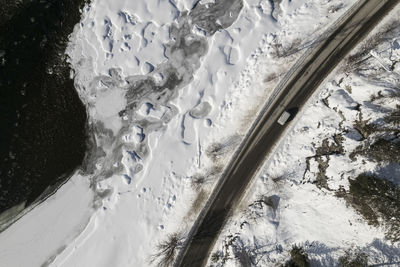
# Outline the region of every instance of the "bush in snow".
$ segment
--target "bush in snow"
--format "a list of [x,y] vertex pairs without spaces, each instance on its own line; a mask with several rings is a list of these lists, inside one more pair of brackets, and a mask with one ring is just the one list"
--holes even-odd
[[303,248],[296,245],[295,244],[292,248],[292,249],[290,252],[290,257],[291,257],[288,262],[285,263],[284,267],[306,267],[310,266],[310,261],[308,257],[308,255],[304,250]]
[[168,235],[167,239],[157,245],[157,253],[153,255],[150,261],[152,263],[157,261],[157,265],[161,267],[165,267],[172,266],[178,251],[182,246],[183,241],[179,234],[175,233],[174,234]]
[[344,255],[339,258],[339,262],[338,266],[343,267],[364,267],[368,266],[368,258],[366,254],[360,251],[346,251]]
[[381,225],[385,227],[386,231],[386,238],[392,242],[396,242],[400,240],[400,187],[390,181],[371,175],[363,174],[358,175],[355,180],[350,180],[350,187],[347,193],[343,188],[336,194],[341,197],[342,197],[364,217],[370,225],[379,226]]

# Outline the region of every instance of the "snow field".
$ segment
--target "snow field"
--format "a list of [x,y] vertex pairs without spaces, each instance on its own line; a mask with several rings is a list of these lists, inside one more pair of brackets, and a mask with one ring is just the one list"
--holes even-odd
[[[177,54],[166,53],[174,31],[173,24],[184,25],[183,12],[191,9],[195,1],[113,1],[95,0],[84,10],[81,23],[75,27],[68,50],[76,87],[87,108],[99,150],[93,174],[76,175],[62,187],[77,186],[80,191],[70,193],[64,199],[61,190],[35,210],[38,214],[30,213],[0,236],[11,236],[17,242],[7,245],[9,253],[0,255],[0,263],[18,267],[32,258],[28,254],[24,261],[14,255],[22,250],[28,251],[35,245],[36,257],[32,264],[37,266],[46,261],[52,266],[148,266],[157,245],[170,233],[179,232],[184,236],[189,230],[200,208],[191,209],[199,193],[192,187],[192,178],[198,174],[209,177],[201,191],[203,202],[218,178],[218,174],[250,126],[257,113],[282,75],[304,50],[291,50],[298,41],[304,49],[355,1],[282,1],[275,15],[276,20],[271,16],[272,8],[269,1],[247,0],[234,24],[207,37],[203,31],[195,27],[187,42],[205,39],[208,49],[204,56],[195,53],[188,59]],[[144,77],[154,79],[157,86],[164,82],[168,68],[175,69],[188,81],[179,89],[166,96],[161,92],[145,92],[134,96],[135,102],[126,96],[127,89]],[[73,218],[54,224],[43,215],[46,211],[56,215],[55,209],[67,213],[74,212]],[[48,243],[42,234],[50,229],[61,232]],[[39,237],[35,243],[21,245],[25,238],[31,238],[34,232]],[[292,55],[277,59],[277,52],[287,50]],[[222,151],[213,156],[209,149],[219,145]],[[131,103],[137,105],[131,113],[122,113]],[[33,226],[31,220],[41,220],[43,228]],[[336,12],[330,13],[326,7],[341,6]],[[71,199],[79,203],[65,208]],[[293,210],[281,215],[291,217]]]
[[[349,180],[364,172],[374,172],[383,169],[382,174],[398,184],[398,166],[384,166],[361,157],[352,162],[348,155],[360,144],[361,136],[354,128],[353,123],[359,119],[360,111],[363,119],[378,123],[386,112],[377,105],[382,104],[387,108],[394,108],[398,102],[397,98],[374,101],[375,105],[370,104],[372,95],[387,94],[391,91],[391,86],[398,81],[400,72],[395,68],[391,70],[386,67],[398,59],[397,38],[384,38],[373,49],[379,53],[368,54],[360,59],[366,61],[361,67],[361,74],[356,72],[344,73],[348,67],[345,62],[340,64],[313,95],[304,109],[298,113],[288,130],[285,138],[280,141],[249,189],[239,208],[221,233],[208,266],[239,266],[244,257],[261,266],[274,266],[288,260],[289,252],[294,244],[303,246],[315,266],[335,266],[339,257],[343,255],[345,250],[360,249],[368,255],[369,264],[391,263],[399,260],[400,246],[384,239],[385,228],[368,226],[363,217],[346,204],[344,200],[335,196],[335,191],[342,187],[348,190]],[[342,135],[343,154],[330,155],[325,174],[327,178],[327,188],[319,188],[313,183],[321,171],[315,155],[325,139],[329,145],[337,145],[334,139],[334,135]],[[399,8],[396,8],[370,33],[369,37],[358,45],[351,54],[355,54],[366,49],[371,42],[371,38],[398,18]],[[278,205],[261,201],[269,197],[278,198]],[[327,156],[322,156],[322,160],[327,160]]]

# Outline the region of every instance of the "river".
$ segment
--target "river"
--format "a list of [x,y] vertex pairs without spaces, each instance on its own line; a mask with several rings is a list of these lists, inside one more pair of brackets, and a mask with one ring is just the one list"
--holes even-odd
[[69,36],[80,19],[80,10],[84,5],[85,0],[20,0],[0,0],[0,148],[0,213],[22,203],[25,207],[44,195],[45,190],[67,179],[83,162],[87,148],[87,117],[86,110],[75,89],[70,69],[66,61],[65,50]]

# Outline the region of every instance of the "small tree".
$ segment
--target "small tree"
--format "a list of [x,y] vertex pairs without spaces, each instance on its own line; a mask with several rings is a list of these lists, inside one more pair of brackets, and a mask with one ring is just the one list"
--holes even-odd
[[310,262],[307,254],[302,247],[298,247],[297,245],[294,245],[290,253],[290,260],[283,266],[288,267],[308,267],[310,266]]
[[358,251],[354,252],[350,251],[346,251],[344,255],[339,258],[339,266],[342,267],[364,267],[368,266],[368,258],[366,254],[362,252]]
[[155,253],[152,257],[150,261],[151,263],[155,262],[159,263],[157,265],[161,267],[165,267],[172,266],[178,251],[182,246],[182,238],[176,233],[168,235],[168,236],[166,240],[162,242],[157,245],[157,253]]

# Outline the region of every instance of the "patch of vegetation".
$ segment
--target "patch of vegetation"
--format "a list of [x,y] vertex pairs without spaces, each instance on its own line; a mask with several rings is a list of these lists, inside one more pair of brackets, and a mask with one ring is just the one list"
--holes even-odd
[[350,95],[352,92],[352,87],[349,85],[345,85],[345,89]]
[[157,253],[153,255],[152,256],[150,260],[151,263],[157,263],[157,266],[162,267],[167,267],[172,266],[179,249],[181,249],[183,244],[183,240],[178,233],[173,233],[175,234],[168,235],[167,239],[157,245]]
[[367,143],[358,147],[350,155],[350,157],[353,161],[357,155],[361,155],[371,160],[378,162],[392,163],[396,163],[400,162],[400,141],[395,139],[396,140],[388,140],[384,138],[380,138],[371,144]]
[[234,249],[235,258],[239,261],[240,266],[245,267],[257,266],[254,262],[255,255],[253,253],[250,249],[243,246],[235,246]]
[[288,178],[288,174],[284,173],[285,174],[275,175],[269,175],[267,179],[271,181],[271,185],[274,190],[279,190],[284,185]]
[[316,155],[321,156],[327,156],[332,155],[343,154],[344,153],[344,149],[342,143],[344,139],[342,135],[343,134],[336,134],[332,136],[332,138],[334,142],[329,142],[329,139],[327,138],[323,140],[321,146],[316,149]]
[[219,252],[221,251],[218,251],[214,252],[211,256],[211,262],[216,263],[217,263],[221,260],[223,256],[222,253]]
[[344,255],[339,258],[339,262],[338,266],[341,267],[367,267],[368,265],[368,256],[364,253],[360,251],[355,251],[347,250]]
[[346,60],[345,69],[344,67],[344,72],[348,73],[353,72],[357,72],[361,70],[363,65],[368,58],[368,55],[371,50],[376,47],[380,44],[389,39],[394,38],[399,35],[399,31],[400,21],[396,20],[391,20],[384,26],[382,31],[380,31],[373,35],[364,42],[361,49],[356,53],[349,56]]
[[221,251],[214,252],[211,256],[211,261],[214,263],[220,263],[223,267],[229,259],[234,259],[238,262],[238,266],[244,267],[259,266],[259,263],[265,255],[265,248],[256,244],[251,246],[247,245],[241,240],[239,236],[235,235],[229,235],[224,241],[224,245]]
[[370,101],[373,102],[377,101],[378,100],[382,99],[386,97],[382,92],[381,90],[376,94],[374,94],[370,96]]
[[330,13],[334,13],[338,11],[344,7],[344,5],[345,4],[341,3],[336,5],[332,5],[328,8],[328,12]]
[[234,235],[229,235],[224,241],[224,243],[222,251],[218,251],[212,254],[211,257],[211,261],[215,263],[222,261],[221,262],[223,266],[231,257],[230,252],[230,248],[232,247],[239,237],[240,236]]
[[[395,242],[400,240],[400,187],[386,179],[372,174],[362,173],[354,179],[350,179],[350,186],[348,192],[342,188],[337,191],[336,195],[345,199],[347,203],[360,213],[370,225],[384,227],[386,239]],[[362,136],[361,143],[349,156],[352,161],[356,160],[356,157],[361,156],[366,160],[372,161],[379,164],[400,163],[400,139],[398,138],[400,121],[400,109],[390,109],[384,106],[388,100],[399,97],[398,86],[394,83],[390,90],[380,91],[376,94],[372,95],[370,99],[370,104],[375,106],[385,113],[378,122],[382,122],[382,118],[385,124],[370,122],[370,119],[363,119],[361,111],[353,126]],[[367,259],[361,254],[357,255],[348,253],[342,257],[343,263],[341,266],[367,266]],[[395,30],[389,26],[388,31]]]
[[362,114],[360,111],[358,119],[354,122],[353,126],[362,136],[363,137],[362,140],[364,140],[368,138],[374,133],[375,133],[379,130],[376,124],[369,123],[369,119],[367,120],[363,120]]
[[328,190],[330,190],[329,186],[328,185],[328,178],[326,175],[326,171],[329,166],[329,157],[327,156],[319,156],[314,159],[317,161],[318,165],[318,172],[316,176],[316,180],[315,183],[318,188],[324,188]]
[[284,267],[307,267],[311,266],[310,263],[310,261],[308,255],[304,250],[303,248],[296,245],[295,244],[292,248],[292,249],[290,252],[290,257],[289,261],[285,263]]
[[360,145],[349,155],[351,160],[355,160],[357,155],[361,155],[370,160],[381,163],[396,163],[400,162],[400,139],[395,137],[400,134],[400,108],[399,104],[395,109],[389,109],[383,105],[390,99],[400,97],[396,84],[392,85],[395,90],[385,90],[384,94],[381,90],[376,94],[372,95],[370,100],[371,104],[376,105],[382,108],[385,114],[381,119],[376,121],[384,122],[384,124],[370,122],[370,119],[363,119],[362,113],[360,112],[357,120],[354,122],[353,127],[362,135],[362,139],[359,141],[365,141]]
[[330,100],[328,100],[330,96],[331,98],[331,94],[328,95],[328,96],[322,99],[322,103],[328,108],[330,108],[329,101]]
[[256,221],[260,218],[266,216],[267,209],[270,209],[273,213],[274,217],[279,206],[280,198],[278,195],[273,195],[269,196],[265,195],[261,195],[252,203],[248,206],[248,211],[247,209],[246,214],[247,218]]
[[214,177],[215,178],[222,173],[223,169],[223,166],[219,164],[215,165],[211,168],[204,174],[196,174],[192,176],[191,181],[192,188],[197,191],[199,191],[202,189],[203,185],[207,184],[213,181]]
[[397,105],[397,110],[392,111],[391,113],[384,118],[384,121],[387,123],[393,124],[397,126],[400,126],[400,105]]
[[330,190],[327,182],[328,178],[326,175],[326,171],[329,166],[330,155],[343,155],[345,151],[342,143],[344,139],[342,133],[338,134],[335,134],[332,138],[334,142],[331,142],[329,138],[324,139],[319,147],[316,148],[316,152],[314,156],[308,157],[306,159],[306,164],[307,166],[304,175],[310,170],[310,160],[313,159],[318,163],[318,174],[317,172],[315,183],[318,188],[324,188]]
[[[282,42],[277,37],[274,41],[273,46],[274,51],[273,51],[271,56],[281,58],[279,57],[284,57],[284,58],[292,55],[304,49],[305,48],[305,44],[303,44],[301,39],[299,38],[294,39],[290,42]],[[284,47],[283,43],[284,44],[286,45]]]
[[194,190],[199,191],[202,187],[208,180],[208,178],[204,175],[199,174],[192,176],[191,181],[191,185]]
[[266,83],[270,82],[280,77],[279,76],[278,74],[274,72],[274,73],[269,74],[264,78],[263,82]]
[[220,142],[212,144],[207,148],[206,153],[208,157],[215,161],[219,160],[223,155],[235,149],[235,147],[239,145],[241,140],[241,139],[239,135],[235,135],[225,139]]
[[383,226],[386,231],[385,235],[387,239],[393,242],[400,241],[400,188],[396,185],[388,180],[382,179],[372,175],[365,174],[361,174],[355,178],[357,179],[350,180],[350,187],[348,193],[342,188],[337,193],[337,197],[343,197],[347,202],[350,205],[360,213],[370,225],[377,226]]
[[285,175],[275,175],[277,176],[272,176],[271,178],[271,182],[272,180],[275,184],[285,180],[285,178],[286,180]]

